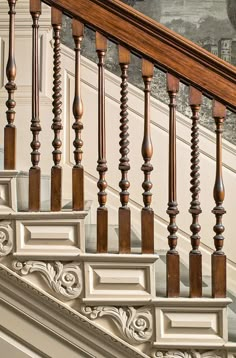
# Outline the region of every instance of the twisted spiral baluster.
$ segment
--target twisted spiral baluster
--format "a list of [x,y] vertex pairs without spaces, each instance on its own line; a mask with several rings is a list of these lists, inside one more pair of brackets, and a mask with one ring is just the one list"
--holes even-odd
[[200,186],[200,182],[199,178],[200,176],[199,169],[200,171],[199,162],[199,128],[198,130],[199,113],[202,101],[202,96],[201,92],[190,86],[189,102],[192,112],[191,145],[191,178],[192,178],[190,182],[191,186],[190,190],[192,194],[192,199],[189,211],[192,215],[192,223],[190,227],[191,233],[192,231],[191,240],[192,249],[189,256],[190,264],[190,269],[189,273],[190,279],[190,297],[202,297],[202,256],[200,250],[199,252],[200,238],[199,233],[201,229],[199,222],[199,217],[201,210],[199,199]]
[[130,253],[131,219],[130,209],[128,206],[129,198],[129,194],[128,190],[130,186],[130,183],[128,179],[128,171],[130,170],[129,157],[128,159],[129,149],[129,143],[128,122],[129,124],[128,115],[128,81],[127,83],[128,76],[128,69],[130,61],[130,51],[119,45],[119,60],[121,71],[121,82],[120,89],[121,87],[120,110],[120,152],[121,156],[120,160],[119,169],[121,172],[121,179],[119,183],[119,186],[121,190],[120,195],[120,201],[122,206],[119,209],[119,249],[120,253]]
[[53,35],[54,40],[53,73],[53,103],[52,101],[54,118],[53,119],[52,127],[51,127],[54,132],[54,138],[52,144],[54,148],[53,153],[52,151],[54,164],[51,171],[51,211],[60,211],[61,207],[62,169],[60,165],[62,151],[60,150],[62,143],[60,136],[60,131],[63,129],[60,114],[61,116],[61,104],[62,106],[61,97],[61,56],[60,39],[62,19],[62,12],[57,9],[52,7],[52,24],[54,36]]

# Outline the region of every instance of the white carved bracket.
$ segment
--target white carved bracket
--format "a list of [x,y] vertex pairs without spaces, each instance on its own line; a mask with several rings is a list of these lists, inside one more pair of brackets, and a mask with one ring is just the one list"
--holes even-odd
[[43,275],[51,289],[65,298],[70,299],[74,299],[80,296],[83,287],[82,280],[82,275],[81,271],[80,264],[75,262],[64,264],[58,261],[52,263],[48,263],[39,261],[25,261],[27,262],[13,261],[13,269],[18,272],[22,275],[27,275],[32,273],[37,272]]
[[133,307],[122,307],[100,306],[96,307],[82,306],[82,313],[88,316],[92,320],[106,316],[112,319],[116,325],[122,337],[126,341],[131,344],[139,344],[147,342],[151,340],[153,332],[153,325],[151,309],[149,308],[143,307],[136,309]]
[[210,351],[200,352],[195,350],[187,351],[180,351],[176,350],[164,351],[156,350],[158,351],[153,352],[151,356],[153,358],[220,358],[224,357],[224,352],[214,351]]
[[1,222],[0,227],[0,257],[5,256],[6,256],[11,253],[11,252],[13,248],[13,231],[10,225],[8,224],[2,224]]

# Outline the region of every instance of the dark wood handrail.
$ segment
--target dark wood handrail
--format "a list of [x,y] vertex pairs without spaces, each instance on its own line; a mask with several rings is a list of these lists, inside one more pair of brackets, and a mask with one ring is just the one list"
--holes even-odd
[[139,55],[146,58],[165,70],[180,78],[184,82],[194,86],[199,89],[205,94],[218,100],[234,111],[236,110],[236,71],[234,66],[229,64],[190,41],[130,7],[118,0],[42,0],[47,4],[57,7],[69,16],[76,18],[102,33],[117,42],[123,45]]

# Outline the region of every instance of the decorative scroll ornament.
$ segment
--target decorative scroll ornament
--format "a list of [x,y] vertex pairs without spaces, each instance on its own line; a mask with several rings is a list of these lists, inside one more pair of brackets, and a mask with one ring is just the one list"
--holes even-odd
[[121,308],[105,306],[92,307],[86,306],[82,306],[82,313],[86,315],[93,320],[106,316],[110,317],[116,325],[123,339],[132,344],[139,344],[147,342],[151,339],[153,332],[153,326],[151,310],[147,308],[143,307],[136,309],[132,307],[123,307]]
[[12,228],[8,225],[3,225],[5,226],[0,226],[0,257],[5,256],[7,256],[12,251],[13,245],[13,233]]
[[150,356],[153,358],[222,358],[223,356],[223,354],[219,352],[214,351],[200,352],[194,350],[182,352],[183,351],[176,351],[173,350],[169,351],[156,351]]
[[73,299],[79,297],[81,293],[82,289],[82,277],[80,265],[77,263],[70,263],[63,265],[61,262],[47,263],[39,261],[28,261],[24,262],[15,261],[13,264],[13,270],[20,272],[21,275],[27,275],[34,272],[38,272],[42,274],[53,291],[61,295],[65,298],[69,299]]

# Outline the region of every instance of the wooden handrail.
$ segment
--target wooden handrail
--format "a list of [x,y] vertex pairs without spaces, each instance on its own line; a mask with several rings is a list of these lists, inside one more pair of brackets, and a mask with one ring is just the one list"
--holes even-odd
[[102,33],[122,45],[123,45],[139,55],[146,58],[164,70],[170,72],[186,83],[194,86],[208,96],[218,100],[234,111],[236,110],[236,71],[234,66],[229,64],[190,41],[132,8],[117,0],[43,0],[47,4],[57,7],[70,17],[76,18]]

